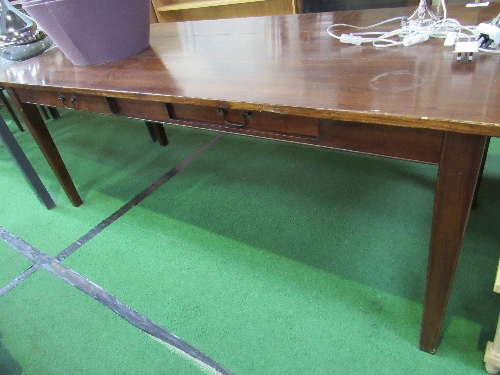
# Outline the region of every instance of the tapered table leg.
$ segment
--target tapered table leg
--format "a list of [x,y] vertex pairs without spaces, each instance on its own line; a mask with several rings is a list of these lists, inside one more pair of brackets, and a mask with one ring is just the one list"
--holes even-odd
[[49,120],[50,118],[50,117],[46,109],[42,104],[39,108],[46,120]]
[[13,120],[16,124],[19,130],[23,132],[24,130],[17,116],[13,110],[8,100],[3,92],[3,87],[0,87],[0,99],[4,104],[6,108],[10,114]]
[[49,106],[48,105],[48,110],[53,119],[60,119],[61,117],[58,111],[55,107]]
[[56,205],[40,179],[38,175],[31,164],[8,127],[4,120],[0,116],[0,140],[2,141],[16,163],[38,198],[45,206],[48,210],[52,208]]
[[445,134],[441,154],[436,189],[426,285],[420,341],[421,350],[431,353],[436,351],[455,272],[474,194],[476,184],[480,171],[487,140],[485,136],[472,135],[450,132]]
[[155,122],[149,121],[145,121],[148,131],[153,142],[154,142],[158,141],[161,146],[167,146],[168,144],[168,139],[166,135],[165,130],[162,123]]
[[36,105],[27,103],[22,103],[12,89],[8,88],[7,90],[12,100],[22,117],[30,132],[44,155],[50,166],[63,188],[71,202],[75,206],[81,205],[82,201],[70,176],[56,146]]
[[485,150],[483,154],[483,157],[479,175],[478,178],[477,184],[475,189],[473,201],[472,205],[472,209],[477,207],[477,202],[479,193],[479,189],[482,181],[482,177],[486,160],[489,146],[490,140],[491,137],[487,137],[487,140]]

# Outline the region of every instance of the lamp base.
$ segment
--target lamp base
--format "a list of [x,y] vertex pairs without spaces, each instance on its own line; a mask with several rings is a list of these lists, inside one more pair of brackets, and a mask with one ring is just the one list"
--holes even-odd
[[51,38],[46,35],[40,39],[36,40],[36,37],[34,41],[22,44],[12,44],[0,49],[0,57],[7,60],[16,61],[22,61],[40,55],[52,46],[53,42]]

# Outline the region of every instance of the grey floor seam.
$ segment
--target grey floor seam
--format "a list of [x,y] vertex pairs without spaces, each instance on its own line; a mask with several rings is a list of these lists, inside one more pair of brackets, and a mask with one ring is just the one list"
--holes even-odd
[[[93,238],[135,206],[146,198],[168,181],[189,165],[199,156],[205,151],[211,147],[221,139],[226,134],[222,133],[218,133],[215,137],[196,150],[172,169],[158,179],[152,184],[125,204],[112,214],[102,221],[88,232],[75,241],[59,253],[55,258],[59,261],[63,260]],[[34,264],[6,285],[0,289],[0,297],[4,295],[18,285],[24,280],[40,268],[38,265]]]
[[233,373],[191,345],[126,305],[97,285],[63,264],[58,260],[45,254],[23,240],[13,235],[0,226],[0,237],[11,247],[27,258],[40,268],[44,269],[61,280],[75,287],[90,296],[137,328],[159,340],[175,351],[193,361],[202,368],[214,374],[231,375]]

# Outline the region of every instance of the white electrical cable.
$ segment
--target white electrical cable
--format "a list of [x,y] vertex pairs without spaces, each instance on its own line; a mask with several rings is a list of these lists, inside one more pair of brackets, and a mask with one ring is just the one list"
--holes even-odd
[[500,50],[498,49],[490,49],[478,48],[479,51],[482,52],[490,53],[495,54],[499,54],[500,52]]
[[[334,38],[344,43],[354,44],[359,45],[363,43],[370,43],[374,46],[379,48],[397,46],[403,45],[407,46],[428,40],[430,37],[437,38],[446,38],[449,32],[454,32],[457,36],[457,40],[464,39],[471,40],[473,28],[462,26],[459,21],[447,18],[447,9],[445,0],[441,0],[438,5],[443,11],[443,18],[437,20],[435,16],[428,19],[422,19],[412,20],[406,17],[396,17],[366,27],[362,27],[346,24],[333,24],[327,28],[328,34]],[[389,32],[362,32],[362,30],[367,30],[390,23],[401,20],[402,24],[401,27]],[[335,34],[333,30],[340,27],[355,29],[359,31],[352,33],[339,35]],[[425,6],[424,10],[430,15],[429,11]],[[421,11],[421,7],[416,9]]]

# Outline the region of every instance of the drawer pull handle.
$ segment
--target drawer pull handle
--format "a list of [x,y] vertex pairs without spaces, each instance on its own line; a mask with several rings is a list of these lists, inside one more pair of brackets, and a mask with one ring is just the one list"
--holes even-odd
[[74,95],[71,96],[70,101],[72,103],[72,107],[71,107],[66,104],[66,100],[63,94],[58,94],[58,99],[61,101],[65,108],[72,109],[77,109],[76,107],[77,97]]
[[227,112],[225,109],[219,108],[216,111],[218,115],[224,116],[223,117],[224,121],[226,125],[237,127],[245,127],[247,123],[247,120],[253,118],[253,112],[249,111],[246,111],[242,112],[243,122],[243,124],[231,122],[227,120]]
[[70,99],[70,101],[72,104],[74,109],[78,109],[76,107],[77,97],[74,95],[72,95]]

